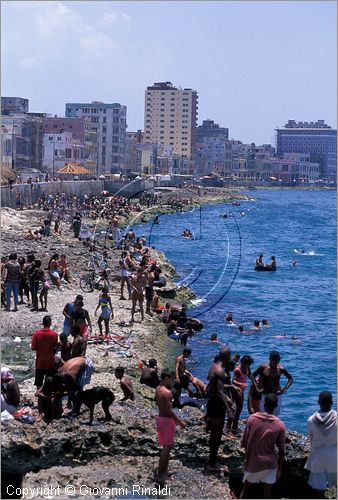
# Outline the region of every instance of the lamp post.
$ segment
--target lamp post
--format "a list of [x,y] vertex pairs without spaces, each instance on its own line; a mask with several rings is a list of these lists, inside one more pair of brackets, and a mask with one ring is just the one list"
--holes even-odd
[[55,133],[53,133],[53,150],[52,167],[52,176],[54,180],[55,172]]
[[12,170],[15,170],[14,153],[14,128],[17,128],[17,125],[14,124],[14,120],[13,119],[12,129],[12,133],[11,150],[11,162]]

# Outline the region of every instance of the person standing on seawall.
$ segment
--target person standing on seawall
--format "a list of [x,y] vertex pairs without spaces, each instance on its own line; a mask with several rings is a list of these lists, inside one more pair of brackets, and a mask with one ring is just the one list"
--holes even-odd
[[324,494],[327,487],[337,486],[337,415],[336,411],[332,410],[332,394],[327,391],[323,391],[319,394],[318,403],[320,407],[320,411],[315,412],[308,420],[308,436],[311,446],[310,454],[304,467],[310,471],[309,484],[314,491],[315,489],[316,498],[325,498]]
[[[263,396],[261,399],[261,412],[264,411],[264,395],[271,393],[278,395],[278,404],[274,411],[274,415],[277,416],[280,414],[281,404],[281,397],[289,388],[293,382],[293,378],[286,368],[279,364],[281,357],[278,351],[271,351],[269,357],[269,363],[260,365],[253,373],[253,377],[255,378],[259,375],[259,382],[262,387]],[[280,379],[283,374],[287,378],[287,382],[284,388],[281,388],[280,383]]]
[[[263,483],[264,493],[264,498],[271,499],[273,486],[281,476],[281,471],[285,453],[285,425],[279,418],[273,415],[273,413],[278,403],[278,397],[274,394],[267,394],[264,399],[264,412],[258,412],[251,415],[248,419],[242,440],[241,445],[245,450],[245,456],[243,486],[240,498],[248,499],[253,497],[251,496],[253,484]],[[278,449],[278,461],[275,452],[275,445]]]

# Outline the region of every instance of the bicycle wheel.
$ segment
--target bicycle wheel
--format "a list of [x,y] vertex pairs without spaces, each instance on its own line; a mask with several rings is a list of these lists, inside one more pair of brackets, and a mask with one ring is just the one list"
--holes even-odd
[[92,274],[85,274],[80,277],[80,287],[83,292],[88,293],[93,291],[94,287],[94,282]]
[[108,277],[104,278],[104,286],[109,290],[111,290],[111,287],[110,282]]

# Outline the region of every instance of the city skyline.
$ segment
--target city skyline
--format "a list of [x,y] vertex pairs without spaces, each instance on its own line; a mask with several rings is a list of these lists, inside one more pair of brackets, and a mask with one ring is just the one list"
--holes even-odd
[[2,94],[29,98],[31,111],[43,112],[65,116],[65,102],[90,102],[96,100],[108,103],[117,102],[127,106],[128,131],[144,128],[144,94],[146,87],[157,81],[171,81],[174,85],[197,90],[199,97],[198,124],[209,118],[229,129],[229,137],[249,143],[274,143],[274,128],[283,126],[290,119],[309,121],[323,120],[336,129],[336,2],[180,2],[178,11],[176,2],[13,2],[3,1],[2,6]]

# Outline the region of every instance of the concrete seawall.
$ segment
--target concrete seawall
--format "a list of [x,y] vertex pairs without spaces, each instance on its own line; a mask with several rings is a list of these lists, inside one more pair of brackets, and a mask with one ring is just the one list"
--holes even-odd
[[65,193],[77,196],[83,194],[92,195],[99,195],[103,190],[107,190],[111,195],[116,194],[128,198],[135,197],[137,198],[153,191],[154,185],[152,181],[139,180],[129,181],[91,180],[93,181],[71,181],[49,182],[43,182],[28,184],[15,184],[11,187],[7,186],[1,187],[1,207],[16,208],[16,202],[18,193],[20,193],[22,202],[25,205],[35,204],[43,192],[47,194]]

